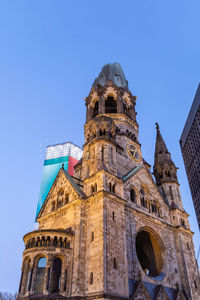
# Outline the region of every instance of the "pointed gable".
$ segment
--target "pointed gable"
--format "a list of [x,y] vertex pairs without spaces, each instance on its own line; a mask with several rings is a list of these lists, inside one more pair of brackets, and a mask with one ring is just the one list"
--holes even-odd
[[86,197],[85,193],[83,192],[81,188],[67,171],[61,168],[58,173],[50,190],[38,215],[37,219],[41,218],[41,216],[43,216],[66,204],[71,201],[75,198],[79,197],[85,199]]
[[126,186],[135,186],[139,192],[141,187],[144,186],[146,186],[147,190],[151,193],[152,196],[156,196],[154,197],[163,203],[161,204],[168,205],[168,203],[166,203],[157,186],[153,179],[152,175],[148,169],[143,165],[140,165],[134,168],[130,171],[122,178],[125,182],[124,184],[126,189]]

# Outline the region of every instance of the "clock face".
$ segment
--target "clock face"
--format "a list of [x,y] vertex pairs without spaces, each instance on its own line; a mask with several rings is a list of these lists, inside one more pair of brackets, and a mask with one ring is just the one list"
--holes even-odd
[[139,148],[136,144],[132,142],[133,143],[129,143],[127,146],[127,149],[129,154],[134,161],[141,161],[142,157],[141,152]]

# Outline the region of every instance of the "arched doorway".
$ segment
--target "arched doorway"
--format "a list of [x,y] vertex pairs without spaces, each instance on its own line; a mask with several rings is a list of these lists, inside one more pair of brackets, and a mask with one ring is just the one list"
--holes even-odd
[[51,291],[52,293],[56,293],[60,291],[61,272],[62,266],[62,262],[60,258],[56,257],[53,261],[52,267],[51,284]]

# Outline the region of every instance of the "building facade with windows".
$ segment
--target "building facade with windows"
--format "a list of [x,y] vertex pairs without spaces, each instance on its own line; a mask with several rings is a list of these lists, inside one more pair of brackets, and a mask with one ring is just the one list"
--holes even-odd
[[191,193],[198,222],[198,224],[200,229],[200,83],[199,85],[196,94],[185,124],[180,140],[180,144],[184,162]]
[[155,181],[150,171],[151,167],[142,157],[138,126],[136,119],[135,105],[136,99],[129,90],[127,81],[120,65],[117,63],[105,65],[93,84],[90,92],[85,101],[87,114],[84,127],[85,141],[83,148],[83,158],[76,164],[73,178],[66,170],[64,165],[60,169],[40,210],[37,217],[40,229],[27,233],[24,237],[25,249],[23,253],[22,271],[18,296],[18,300],[25,299],[121,299],[151,300],[200,299],[198,267],[196,262],[192,237],[187,213],[183,208],[177,175],[177,170],[161,134],[158,123],[156,127],[157,132],[153,173],[155,177]]

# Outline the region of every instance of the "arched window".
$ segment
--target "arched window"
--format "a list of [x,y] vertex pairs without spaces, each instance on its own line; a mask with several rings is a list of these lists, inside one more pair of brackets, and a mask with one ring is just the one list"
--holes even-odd
[[99,102],[97,101],[96,100],[93,110],[93,116],[94,118],[97,114],[98,115],[99,106]]
[[140,196],[141,206],[143,206],[143,207],[147,208],[147,203],[145,193],[143,188],[141,188],[140,192]]
[[62,262],[60,258],[56,257],[53,261],[52,268],[51,286],[51,292],[54,293],[59,292],[60,290],[61,273],[62,266]]
[[53,242],[53,246],[56,247],[57,247],[58,241],[57,242],[57,237],[54,237]]
[[45,257],[41,257],[43,258],[40,258],[38,262],[36,274],[35,287],[35,293],[42,293],[44,288],[44,280],[46,265],[47,262]]
[[114,98],[109,96],[106,100],[105,103],[105,113],[117,113],[117,106],[116,102]]
[[152,201],[154,202],[151,204],[151,209],[152,213],[157,213],[157,206],[156,201]]
[[136,202],[136,194],[134,189],[131,189],[130,192],[130,196],[131,202],[137,203]]
[[185,220],[181,218],[181,224],[184,228],[185,226]]
[[63,198],[64,194],[64,191],[62,187],[58,192],[57,197],[57,208],[61,207],[62,205],[63,207],[63,202],[64,198],[63,200],[64,196]]

